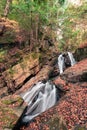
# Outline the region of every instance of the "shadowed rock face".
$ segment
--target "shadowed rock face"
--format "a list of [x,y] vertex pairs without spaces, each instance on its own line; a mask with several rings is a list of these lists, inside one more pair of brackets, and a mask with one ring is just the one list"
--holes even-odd
[[61,74],[61,78],[67,81],[72,83],[81,82],[86,82],[87,80],[87,59],[83,60],[79,62],[65,71],[63,74],[62,76]]
[[84,59],[85,58],[87,58],[87,43],[84,44],[79,48],[75,51],[74,56],[76,60],[76,61],[80,61]]
[[4,25],[0,25],[0,35],[2,35],[4,31],[5,27]]

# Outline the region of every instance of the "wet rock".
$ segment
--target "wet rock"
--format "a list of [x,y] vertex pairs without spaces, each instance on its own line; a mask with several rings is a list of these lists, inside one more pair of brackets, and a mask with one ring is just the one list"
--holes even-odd
[[60,90],[65,92],[70,90],[72,86],[72,84],[67,82],[68,81],[64,80],[60,77],[59,77],[55,79],[54,78],[53,82]]
[[59,71],[57,63],[56,66],[55,64],[49,72],[49,79],[54,78],[59,75]]
[[76,61],[80,61],[86,58],[87,58],[87,43],[84,44],[77,49],[74,54],[74,56],[76,60]]
[[68,82],[74,83],[79,82],[86,82],[87,80],[87,59],[85,59],[79,62],[73,66],[64,71],[64,72],[61,76],[62,79]]

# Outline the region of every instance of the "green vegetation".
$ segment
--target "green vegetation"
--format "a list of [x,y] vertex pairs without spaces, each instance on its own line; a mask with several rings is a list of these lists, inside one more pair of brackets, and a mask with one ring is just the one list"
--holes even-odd
[[3,61],[5,56],[6,56],[7,52],[8,51],[4,49],[0,49],[0,62],[2,62]]
[[3,0],[1,0],[0,3],[0,17],[3,16],[4,10],[6,4],[6,0],[1,1]]
[[9,70],[8,70],[10,75],[12,76],[14,74],[14,70],[11,68],[13,67],[9,68]]
[[[23,100],[19,97],[13,98],[15,97],[9,97],[5,99],[3,99],[0,103],[1,108],[0,106],[0,113],[1,111],[0,116],[1,117],[0,120],[1,126],[3,130],[6,129],[12,129],[13,128],[15,123],[18,119],[18,116],[16,112],[15,113],[15,109],[18,109]],[[15,103],[15,107],[14,105]]]
[[[87,17],[87,11],[86,6],[87,8],[87,2],[85,1],[81,1],[84,3],[80,6],[77,6],[77,7],[67,3],[67,0],[53,0],[55,1],[49,0],[41,0],[43,1],[37,0],[12,0],[11,4],[10,2],[9,10],[7,15],[9,19],[15,20],[18,21],[20,26],[26,33],[23,34],[27,37],[25,43],[25,45],[27,41],[27,43],[30,47],[30,51],[34,50],[36,47],[37,45],[38,49],[40,46],[43,47],[44,41],[47,37],[51,39],[55,45],[55,43],[57,44],[59,49],[62,50],[75,50],[78,46],[78,45],[86,40],[87,31],[84,27],[86,23]],[[6,0],[2,1],[4,2],[0,2],[1,7],[0,8],[2,15],[4,12],[5,7],[7,4]],[[58,37],[58,33],[57,35],[56,32],[59,28],[62,32],[62,38],[60,39],[57,38]],[[8,38],[9,42],[11,42],[9,39],[13,38],[13,34],[11,38],[9,36]]]
[[56,116],[54,115],[52,119],[50,119],[47,123],[50,128],[50,130],[56,129],[57,130],[68,130],[66,126],[66,125],[61,118],[61,117]]

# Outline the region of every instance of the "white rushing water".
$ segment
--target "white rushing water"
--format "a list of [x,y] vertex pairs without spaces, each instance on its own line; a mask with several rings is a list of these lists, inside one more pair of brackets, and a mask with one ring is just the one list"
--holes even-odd
[[60,74],[63,73],[64,63],[64,58],[62,54],[60,54],[58,58],[58,65],[60,72]]
[[70,52],[68,52],[68,56],[69,56],[71,62],[71,66],[72,66],[76,63],[75,58],[74,58],[72,53]]
[[39,82],[26,92],[27,93],[22,94],[22,99],[23,97],[24,101],[28,103],[27,111],[26,112],[22,120],[24,122],[28,122],[41,113],[48,109],[54,105],[55,105],[56,101],[57,101],[56,94],[56,89],[55,85],[54,85],[48,81],[48,82],[45,83]]
[[[65,54],[60,54],[58,58],[58,65],[60,73],[61,75],[63,73],[65,64],[64,61],[65,57],[66,58],[68,57],[62,56]],[[70,63],[72,67],[74,64],[76,64],[76,62],[74,58],[72,53],[71,52],[67,52],[69,58],[71,63]]]
[[[39,82],[33,86],[26,92],[21,95],[21,96],[26,103],[28,104],[27,109],[22,119],[22,122],[26,123],[30,121],[37,116],[48,109],[55,105],[57,101],[57,89],[54,84],[53,84],[49,81],[45,82],[47,83]],[[60,72],[60,74],[63,73],[64,69],[64,64],[66,63],[64,63],[66,56],[64,54],[60,54],[58,58],[58,64]],[[69,61],[71,62],[71,66],[75,64],[76,63],[74,58],[71,52],[68,52],[67,54],[69,59],[70,59]]]

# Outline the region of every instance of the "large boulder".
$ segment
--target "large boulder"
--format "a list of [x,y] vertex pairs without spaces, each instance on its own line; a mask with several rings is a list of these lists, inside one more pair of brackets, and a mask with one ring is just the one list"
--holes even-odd
[[87,43],[83,43],[85,44],[81,44],[79,48],[77,48],[74,54],[74,56],[77,62],[78,61],[79,61],[85,58],[87,58]]
[[86,82],[87,80],[87,59],[85,59],[79,62],[73,66],[64,71],[63,75],[61,75],[61,78],[68,82],[74,83],[81,82]]

